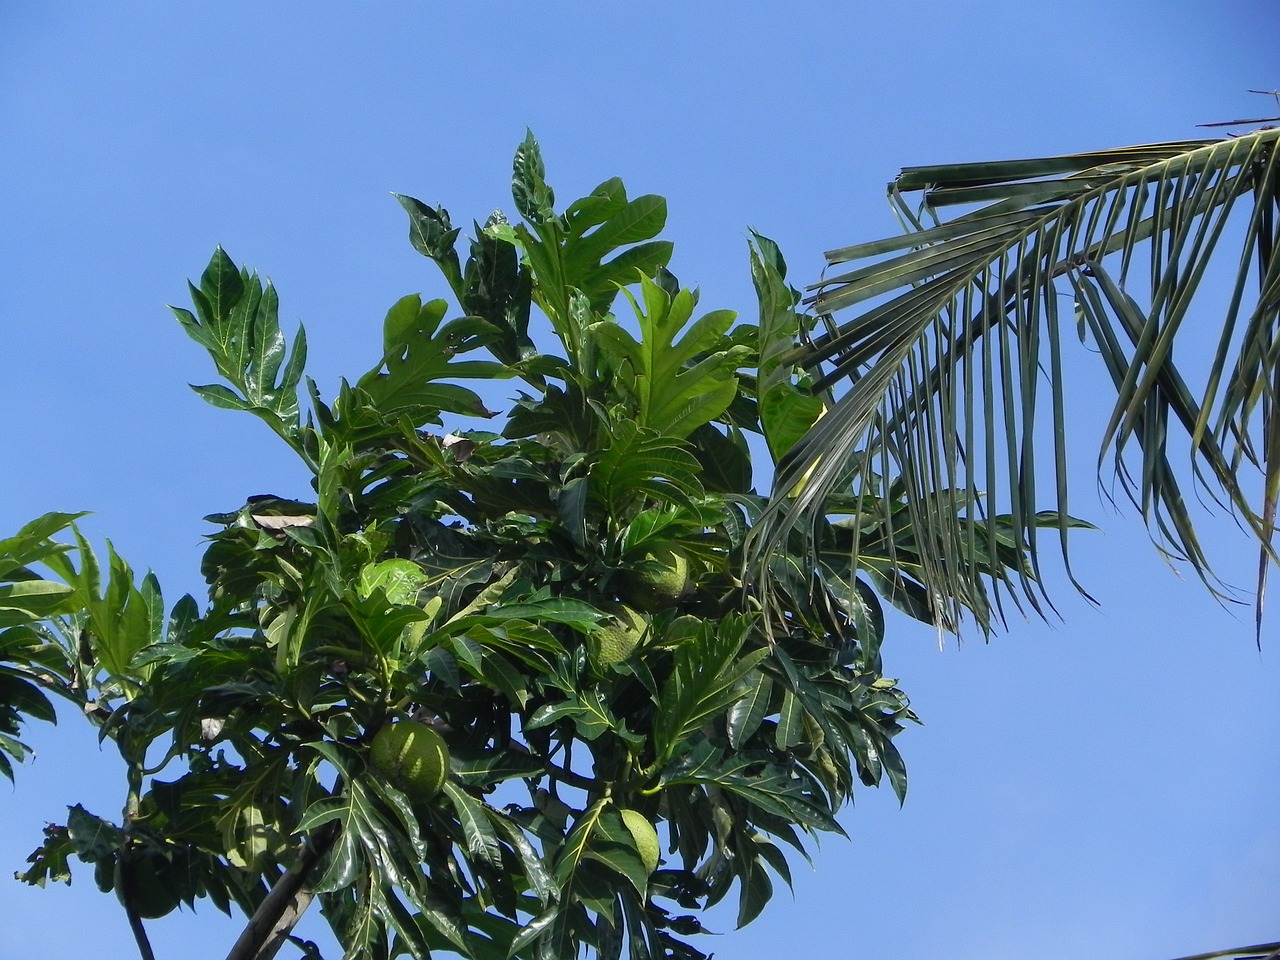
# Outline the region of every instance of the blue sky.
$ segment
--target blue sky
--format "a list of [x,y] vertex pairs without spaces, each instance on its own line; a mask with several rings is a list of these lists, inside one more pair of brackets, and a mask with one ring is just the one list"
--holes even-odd
[[[160,578],[169,599],[200,590],[201,517],[261,492],[305,495],[305,478],[256,420],[208,408],[185,384],[213,379],[207,360],[168,316],[217,243],[276,281],[285,322],[306,322],[311,374],[325,389],[374,365],[384,310],[406,292],[441,293],[430,266],[410,249],[394,190],[447,206],[458,223],[509,207],[510,156],[528,126],[539,136],[559,198],[572,199],[611,175],[669,199],[674,271],[712,306],[754,311],[746,260],[748,227],[779,241],[798,284],[818,279],[824,250],[895,230],[882,190],[901,165],[1046,154],[1199,136],[1195,123],[1270,113],[1274,103],[1244,91],[1280,87],[1273,58],[1280,12],[1273,0],[1083,0],[1059,6],[991,0],[833,3],[463,4],[408,3],[29,4],[0,0],[0,389],[6,468],[0,476],[0,532],[49,510],[94,510],[84,528]],[[809,957],[1094,957],[1151,960],[1280,937],[1280,679],[1274,611],[1257,653],[1248,612],[1228,613],[1162,563],[1133,516],[1118,515],[1095,495],[1089,397],[1081,398],[1074,510],[1105,528],[1077,538],[1077,569],[1102,606],[1096,611],[1058,587],[1063,624],[1013,623],[1007,635],[940,648],[931,630],[893,620],[885,657],[926,723],[900,739],[912,782],[906,806],[868,789],[842,818],[853,840],[829,839],[755,925],[701,944],[727,960],[752,960],[801,949]],[[82,874],[70,889],[30,890],[6,879],[70,802],[113,817],[124,796],[119,768],[70,715],[57,730],[33,728],[39,758],[0,792],[0,956],[130,956],[133,947],[123,913]],[[152,925],[159,957],[223,956],[237,928],[210,908]],[[1209,539],[1227,577],[1248,584],[1253,548],[1220,516]],[[1075,348],[1081,383],[1089,383],[1088,353]]]

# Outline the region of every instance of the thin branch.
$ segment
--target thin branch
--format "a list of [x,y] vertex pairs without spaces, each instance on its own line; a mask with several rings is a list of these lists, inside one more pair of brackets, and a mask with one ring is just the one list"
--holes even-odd
[[147,935],[141,918],[134,905],[131,891],[125,890],[125,909],[129,924],[138,947],[142,960],[155,960],[155,956]]

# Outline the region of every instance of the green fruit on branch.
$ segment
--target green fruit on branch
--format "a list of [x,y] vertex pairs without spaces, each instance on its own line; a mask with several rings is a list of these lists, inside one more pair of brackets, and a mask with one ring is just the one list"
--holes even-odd
[[619,579],[618,593],[621,598],[636,607],[651,612],[657,612],[675,603],[687,592],[689,584],[689,566],[687,558],[679,552],[669,549],[647,552],[641,563]]
[[658,866],[660,851],[659,839],[655,828],[645,816],[637,811],[629,809],[621,809],[619,813],[624,825],[633,838],[638,852],[647,872],[651,874]]
[[373,768],[413,801],[426,802],[435,797],[444,786],[449,767],[449,751],[442,736],[429,726],[415,721],[403,720],[380,729],[372,741],[370,761]]
[[167,915],[179,906],[180,898],[179,889],[172,865],[168,858],[156,850],[128,850],[121,852],[117,865],[115,883],[117,896],[121,903],[132,908],[142,919],[157,919]]
[[589,650],[592,660],[599,665],[606,666],[621,662],[629,657],[637,647],[648,627],[648,623],[640,613],[625,604],[617,604],[607,608],[611,616],[599,624],[589,638]]

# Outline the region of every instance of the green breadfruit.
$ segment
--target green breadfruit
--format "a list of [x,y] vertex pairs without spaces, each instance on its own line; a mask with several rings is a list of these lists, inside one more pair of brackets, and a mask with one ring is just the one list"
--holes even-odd
[[179,906],[180,898],[179,890],[172,864],[169,859],[157,850],[144,850],[122,855],[117,862],[118,873],[115,883],[117,896],[121,903],[132,907],[140,918],[147,919],[157,919],[167,915]]
[[648,627],[648,623],[640,613],[625,604],[616,604],[607,608],[610,618],[602,622],[590,636],[589,649],[592,659],[602,667],[620,662],[628,658],[638,645]]
[[625,826],[632,837],[648,873],[652,873],[657,868],[660,854],[660,846],[656,829],[645,816],[637,811],[629,809],[621,809],[619,813]]
[[427,725],[409,720],[403,720],[379,729],[372,742],[370,760],[373,768],[414,801],[425,802],[435,797],[444,786],[449,767],[449,754],[447,745],[439,733]]
[[637,567],[620,578],[618,589],[619,595],[625,602],[648,612],[657,612],[679,600],[689,589],[689,566],[687,558],[677,551],[670,549],[647,552]]

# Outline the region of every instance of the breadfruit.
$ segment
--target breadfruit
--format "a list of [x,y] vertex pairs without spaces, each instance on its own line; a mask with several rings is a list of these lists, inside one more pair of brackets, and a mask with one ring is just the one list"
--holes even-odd
[[449,752],[444,739],[432,727],[413,721],[404,720],[382,727],[372,741],[370,761],[373,768],[414,801],[425,802],[435,797],[443,787],[449,768]]
[[637,811],[629,809],[621,809],[619,813],[624,825],[632,837],[648,873],[652,873],[658,866],[660,851],[659,839],[655,828],[646,817]]
[[171,862],[161,852],[153,850],[123,852],[118,861],[115,884],[117,896],[121,903],[131,906],[142,919],[157,919],[165,916],[178,907],[180,900],[179,889]]
[[676,602],[687,591],[689,582],[689,564],[685,556],[677,551],[668,549],[647,553],[635,570],[620,578],[619,595],[626,602],[640,609],[650,612],[656,612]]
[[647,622],[641,614],[624,604],[617,604],[609,609],[610,618],[600,623],[589,639],[589,651],[594,662],[603,667],[623,661],[635,650],[648,626]]

